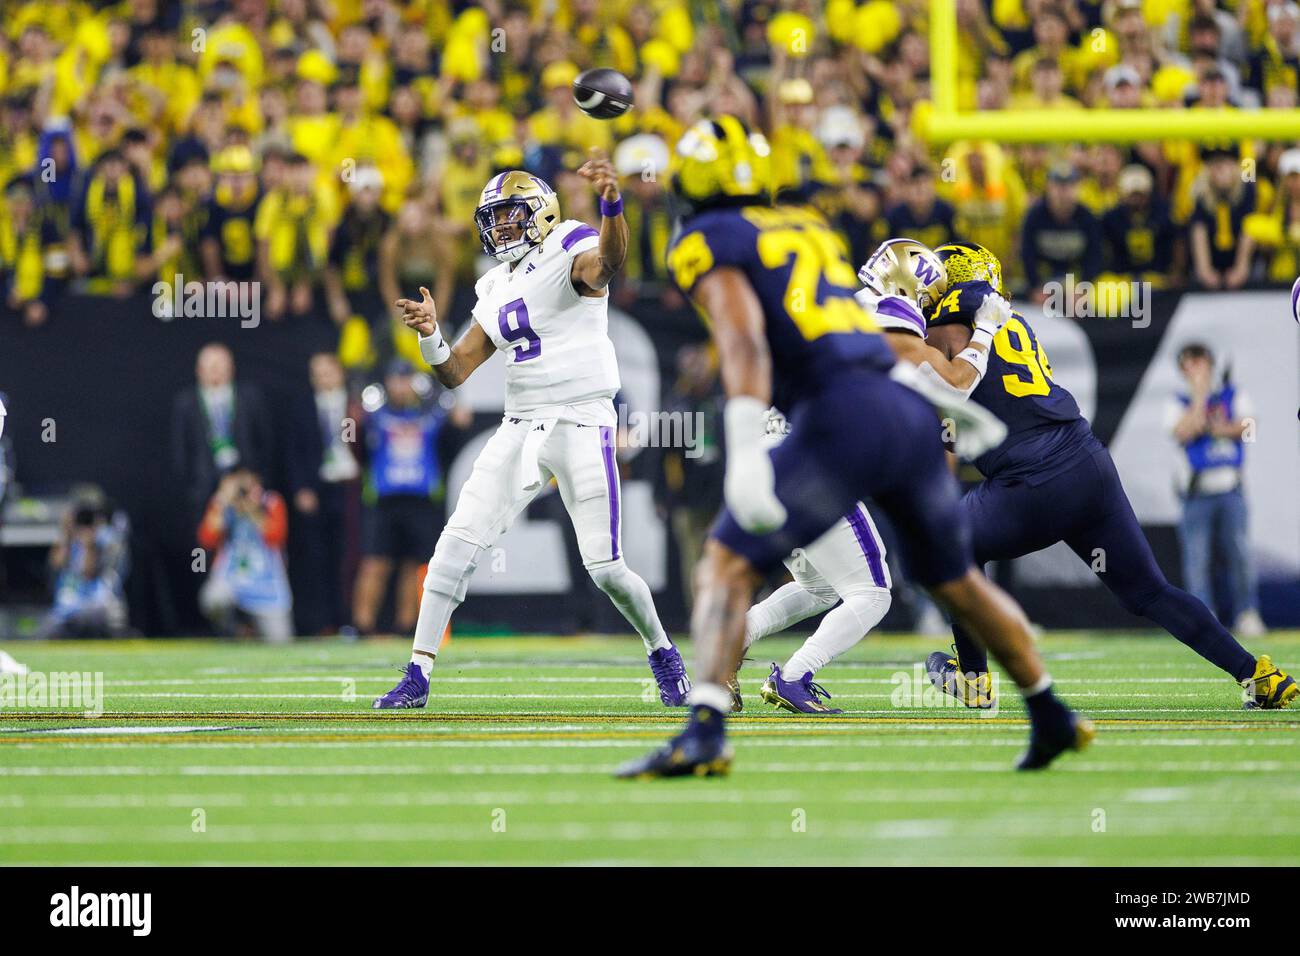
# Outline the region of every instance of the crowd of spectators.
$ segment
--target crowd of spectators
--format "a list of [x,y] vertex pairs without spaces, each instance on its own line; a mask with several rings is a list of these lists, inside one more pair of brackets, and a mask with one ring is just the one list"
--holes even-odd
[[[44,322],[67,289],[118,296],[172,278],[259,280],[265,317],[326,314],[344,328],[345,356],[373,356],[372,337],[390,343],[390,304],[401,290],[427,284],[444,307],[481,265],[471,214],[482,185],[499,168],[525,167],[553,181],[567,216],[593,217],[592,197],[573,172],[591,146],[610,151],[627,182],[633,245],[620,297],[646,295],[681,304],[664,282],[663,252],[673,225],[662,174],[679,132],[706,111],[731,110],[769,134],[778,186],[819,206],[843,233],[857,261],[886,235],[905,233],[932,244],[959,236],[982,242],[1004,258],[1012,284],[1033,296],[1059,275],[1137,277],[1164,286],[1227,288],[1293,279],[1300,245],[1300,151],[1275,143],[1012,146],[973,140],[933,149],[913,135],[912,114],[929,96],[928,4],[923,0],[654,0],[485,0],[194,0],[31,0],[8,3],[0,41],[0,258],[7,304],[31,325]],[[1300,4],[1288,0],[958,0],[960,98],[963,108],[1112,108],[1224,109],[1295,106],[1300,85]],[[614,122],[598,122],[575,109],[569,86],[580,68],[611,65],[635,78],[638,107]]]

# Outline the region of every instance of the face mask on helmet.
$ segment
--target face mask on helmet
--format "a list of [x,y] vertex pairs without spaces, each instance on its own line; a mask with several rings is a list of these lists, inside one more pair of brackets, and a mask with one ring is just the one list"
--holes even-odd
[[538,243],[534,235],[532,210],[524,199],[509,199],[476,209],[475,217],[482,245],[487,254],[503,262],[510,262],[519,259]]

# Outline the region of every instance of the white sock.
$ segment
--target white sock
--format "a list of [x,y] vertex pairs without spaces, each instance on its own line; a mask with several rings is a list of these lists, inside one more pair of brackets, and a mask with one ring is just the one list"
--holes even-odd
[[420,668],[426,680],[430,677],[434,661],[434,657],[429,656],[427,653],[413,651],[410,659],[411,663],[417,664]]
[[744,646],[746,650],[759,639],[779,632],[835,604],[840,598],[832,591],[811,591],[794,582],[789,582],[778,589],[758,604],[750,608],[746,615],[746,629]]
[[690,706],[705,705],[724,714],[729,713],[732,703],[732,694],[727,688],[721,685],[712,683],[694,684],[686,697]]
[[845,596],[843,603],[825,616],[817,629],[791,657],[781,670],[782,678],[788,681],[797,681],[809,672],[814,674],[832,660],[856,645],[886,615],[891,603],[890,591],[884,589],[870,588]]
[[669,647],[671,643],[661,623],[648,585],[621,560],[597,566],[588,569],[593,581],[608,597],[641,638],[648,654]]

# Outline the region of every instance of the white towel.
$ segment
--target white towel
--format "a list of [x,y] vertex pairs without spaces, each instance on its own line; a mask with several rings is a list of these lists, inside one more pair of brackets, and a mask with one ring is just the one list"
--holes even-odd
[[521,450],[520,477],[522,490],[526,492],[534,491],[539,488],[542,482],[539,460],[540,453],[547,439],[552,435],[557,418],[532,420]]

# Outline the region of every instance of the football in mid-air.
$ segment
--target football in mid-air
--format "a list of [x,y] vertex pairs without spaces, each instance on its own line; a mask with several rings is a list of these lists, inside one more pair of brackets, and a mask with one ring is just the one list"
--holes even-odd
[[1291,302],[1293,318],[1300,324],[1300,278],[1297,278],[1291,290]]
[[620,72],[611,68],[593,68],[583,72],[573,81],[573,91],[575,102],[584,113],[598,119],[607,120],[623,115],[633,104],[633,88],[630,80]]

